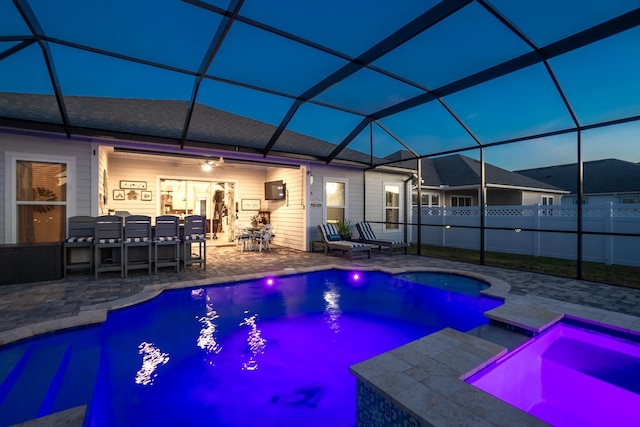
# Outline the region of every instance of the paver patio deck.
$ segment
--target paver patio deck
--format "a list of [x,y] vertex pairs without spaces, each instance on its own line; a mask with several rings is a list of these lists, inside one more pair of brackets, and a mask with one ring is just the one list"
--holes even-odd
[[117,273],[104,274],[99,281],[87,273],[77,272],[63,279],[54,281],[0,286],[0,332],[27,325],[75,316],[90,306],[106,306],[139,293],[144,289],[167,285],[174,287],[188,286],[192,283],[231,281],[264,274],[280,274],[339,266],[347,268],[423,269],[432,268],[460,270],[490,276],[503,280],[509,284],[513,295],[534,295],[640,317],[640,289],[636,289],[540,274],[411,255],[399,255],[391,257],[373,250],[371,259],[359,258],[350,261],[336,253],[328,256],[321,253],[303,252],[279,247],[267,252],[241,252],[234,246],[210,246],[208,250],[207,270],[203,271],[194,266],[189,268],[187,272],[175,273],[171,268],[161,269],[157,276],[149,276],[142,272],[132,272],[127,279],[121,279]]

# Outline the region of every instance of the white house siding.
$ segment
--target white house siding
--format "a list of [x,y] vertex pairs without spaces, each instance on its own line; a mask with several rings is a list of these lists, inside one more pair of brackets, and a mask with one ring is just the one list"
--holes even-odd
[[3,243],[12,243],[10,236],[11,232],[10,225],[7,225],[6,204],[12,202],[7,200],[5,190],[6,177],[5,162],[5,156],[6,152],[22,153],[39,158],[45,161],[52,156],[70,158],[75,159],[76,176],[74,181],[75,195],[68,195],[72,201],[75,197],[75,203],[70,203],[67,212],[67,216],[80,215],[92,215],[92,205],[91,201],[92,189],[91,162],[93,154],[92,145],[89,141],[69,138],[63,136],[43,134],[38,135],[26,132],[14,131],[0,131],[0,200],[2,204],[0,211],[0,234]]
[[318,165],[314,164],[308,167],[310,175],[306,177],[307,185],[310,181],[310,176],[313,176],[313,184],[307,186],[307,241],[309,245],[306,249],[310,250],[310,242],[321,240],[317,226],[325,221],[324,217],[326,205],[324,198],[324,192],[323,183],[325,179],[330,179],[346,180],[347,202],[345,217],[355,222],[363,220],[364,216],[363,201],[363,171],[351,168],[336,166]]
[[[262,209],[270,211],[270,217],[275,233],[274,243],[280,245],[300,250],[306,250],[306,232],[305,226],[306,204],[305,190],[306,167],[301,167],[300,169],[268,168],[266,175],[266,181],[271,181],[282,180],[286,185],[286,199],[281,201],[266,201]],[[263,194],[260,198],[264,198]]]
[[[400,210],[399,214],[400,222],[404,221],[408,201],[405,194],[405,187],[411,183],[405,183],[409,176],[407,175],[379,172],[377,171],[368,171],[366,174],[366,210],[363,218],[371,222],[372,228],[377,237],[381,239],[398,240],[404,240],[404,227],[402,226],[397,230],[385,231],[382,222],[385,221],[385,202],[384,185],[397,185],[400,189]],[[409,203],[411,189],[409,189]],[[356,231],[353,236],[358,236]]]
[[542,196],[549,197],[553,197],[553,204],[560,204],[560,200],[562,196],[561,194],[553,193],[544,193],[540,192],[522,191],[522,200],[521,205],[526,206],[538,204],[542,203]]

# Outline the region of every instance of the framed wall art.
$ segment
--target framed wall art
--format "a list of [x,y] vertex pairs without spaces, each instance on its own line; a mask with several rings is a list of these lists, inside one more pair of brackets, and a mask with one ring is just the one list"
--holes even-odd
[[144,190],[148,189],[147,188],[147,182],[145,181],[131,181],[121,180],[120,183],[120,188],[123,189]]
[[246,210],[259,211],[260,209],[260,199],[242,199],[241,202],[241,210],[243,210],[248,211]]
[[133,190],[130,190],[126,191],[126,199],[129,200],[139,200],[140,198],[140,191],[131,189]]

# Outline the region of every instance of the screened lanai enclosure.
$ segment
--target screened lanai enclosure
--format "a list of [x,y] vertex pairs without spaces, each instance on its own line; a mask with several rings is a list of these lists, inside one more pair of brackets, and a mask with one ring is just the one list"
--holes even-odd
[[237,152],[361,166],[365,171],[394,166],[413,172],[413,211],[398,219],[419,254],[428,255],[431,246],[476,250],[478,262],[486,263],[489,251],[566,259],[577,277],[583,277],[584,262],[640,267],[640,1],[636,0],[442,0],[356,0],[311,2],[296,0],[173,0],[101,1],[1,0],[0,5],[0,123],[2,127],[54,132],[67,137],[98,136],[161,144],[169,149],[208,148]]

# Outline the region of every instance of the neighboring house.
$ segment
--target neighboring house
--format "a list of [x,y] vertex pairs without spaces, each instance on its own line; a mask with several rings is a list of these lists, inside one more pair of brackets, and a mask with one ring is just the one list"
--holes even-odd
[[[443,157],[422,159],[422,206],[478,206],[480,197],[480,162],[464,155],[457,154]],[[560,197],[567,192],[556,186],[485,163],[486,204],[491,206],[524,205],[542,204],[546,205],[559,204]],[[410,159],[408,151],[401,151],[388,156],[388,160],[405,159]],[[401,162],[402,166],[415,168],[415,160],[406,160]],[[413,205],[417,205],[416,192],[414,191]]]
[[[233,235],[233,222],[247,223],[260,211],[269,211],[270,220],[276,229],[275,244],[301,250],[309,250],[311,241],[319,240],[317,224],[337,219],[366,220],[383,223],[388,218],[403,218],[409,206],[410,172],[372,171],[365,173],[370,156],[347,148],[330,165],[322,160],[336,145],[285,129],[266,159],[261,149],[274,134],[275,126],[196,104],[185,146],[180,146],[186,108],[185,102],[81,97],[65,97],[70,123],[70,137],[65,136],[54,97],[47,95],[4,94],[0,99],[0,109],[6,117],[25,110],[31,111],[31,121],[0,122],[0,148],[0,177],[4,182],[0,189],[0,244],[58,242],[65,238],[67,218],[76,215],[102,215],[119,211],[152,216],[170,213],[183,216],[192,213],[201,213],[218,220],[209,227],[222,226],[227,238]],[[283,200],[266,200],[264,183],[282,180],[287,185]],[[404,226],[378,224],[379,231],[395,241],[403,239]],[[207,158],[219,165],[206,172],[201,166]],[[386,200],[393,200],[393,206],[384,205]]]
[[[615,203],[640,203],[640,164],[616,159],[602,159],[602,160],[583,162],[583,204],[595,204],[608,202]],[[577,204],[578,197],[577,192],[577,164],[569,164],[515,171],[527,177],[567,190],[568,194],[564,195],[562,199],[562,204]]]

